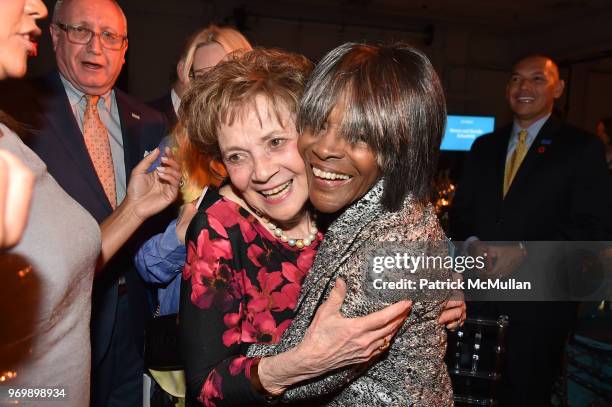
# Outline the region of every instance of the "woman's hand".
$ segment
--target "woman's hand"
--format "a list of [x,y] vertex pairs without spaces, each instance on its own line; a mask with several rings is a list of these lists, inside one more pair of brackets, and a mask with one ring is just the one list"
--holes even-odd
[[32,173],[19,159],[9,152],[4,150],[0,150],[0,249],[7,249],[17,244],[21,238],[27,222],[35,177]]
[[462,300],[449,300],[444,303],[444,307],[438,319],[438,323],[441,325],[445,325],[447,329],[454,330],[459,327],[462,326],[466,318],[466,303]]
[[166,156],[161,159],[161,165],[151,172],[147,172],[158,156],[160,151],[156,148],[152,153],[146,156],[133,170],[129,181],[127,195],[123,201],[101,225],[102,243],[101,251],[96,266],[96,270],[101,271],[107,263],[146,219],[162,210],[175,200],[178,194],[178,186],[181,178],[178,164],[172,157],[170,149],[166,147],[165,152]]
[[346,295],[346,283],[341,279],[337,279],[336,284],[327,301],[320,306],[302,341],[298,346],[305,350],[305,361],[311,365],[313,370],[327,371],[353,364],[366,362],[386,349],[397,331],[408,317],[412,305],[411,301],[401,301],[386,308],[363,317],[353,318],[346,318],[341,314],[340,309]]
[[335,286],[326,302],[319,307],[303,339],[294,349],[277,356],[262,359],[258,367],[260,381],[263,387],[272,394],[281,394],[285,389],[293,384],[348,365],[364,363],[386,351],[394,336],[407,318],[412,305],[411,301],[400,301],[381,310],[362,317],[348,318],[342,316],[340,309],[346,294],[346,285],[343,280],[337,278]]
[[155,161],[160,153],[159,149],[156,149],[144,158],[133,170],[131,174],[128,186],[126,200],[134,209],[134,213],[139,219],[143,221],[162,210],[175,200],[178,194],[179,184],[181,177],[179,164],[174,159],[170,148],[165,147],[165,155],[161,159],[161,164],[154,171],[148,172],[147,171]]

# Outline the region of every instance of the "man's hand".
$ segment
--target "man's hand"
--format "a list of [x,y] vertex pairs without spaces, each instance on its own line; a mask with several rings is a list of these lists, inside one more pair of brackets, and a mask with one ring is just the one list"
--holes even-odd
[[490,277],[501,278],[509,276],[523,261],[526,255],[525,248],[518,243],[514,244],[495,245],[487,244],[477,240],[470,244],[468,251],[471,256],[481,256],[485,258],[485,268],[481,271]]

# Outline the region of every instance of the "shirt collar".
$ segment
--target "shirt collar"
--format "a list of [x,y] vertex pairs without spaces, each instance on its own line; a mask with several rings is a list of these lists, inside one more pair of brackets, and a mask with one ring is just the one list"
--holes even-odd
[[[60,73],[60,78],[66,91],[71,107],[78,105],[83,99],[84,101],[85,94],[79,90]],[[113,94],[113,90],[111,88],[108,92],[101,96],[102,102],[109,112],[110,112],[112,103],[111,99]]]
[[[528,140],[533,140],[537,135],[543,126],[546,121],[548,120],[551,115],[551,112],[545,116],[537,120],[525,129],[528,133]],[[515,120],[513,124],[512,134],[512,138],[518,137],[518,132],[524,128],[520,127]]]

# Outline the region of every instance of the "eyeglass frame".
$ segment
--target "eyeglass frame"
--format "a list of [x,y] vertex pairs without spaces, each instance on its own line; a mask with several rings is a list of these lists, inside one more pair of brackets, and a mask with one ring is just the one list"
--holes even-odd
[[194,79],[205,76],[208,72],[214,68],[214,66],[209,66],[211,67],[207,67],[201,68],[197,70],[191,69],[188,75],[190,79]]
[[[116,51],[120,50],[124,48],[127,40],[127,36],[113,33],[108,31],[96,32],[86,27],[78,25],[73,25],[60,22],[56,20],[53,24],[66,33],[67,38],[71,43],[81,45],[86,45],[90,43],[94,37],[94,36],[98,36],[101,44],[103,48]],[[83,30],[89,33],[89,39],[84,42],[77,42],[70,38],[70,33],[77,29]],[[118,48],[112,48],[107,46],[102,38],[109,38],[108,35],[112,35],[122,39]],[[106,33],[107,37],[103,37]]]

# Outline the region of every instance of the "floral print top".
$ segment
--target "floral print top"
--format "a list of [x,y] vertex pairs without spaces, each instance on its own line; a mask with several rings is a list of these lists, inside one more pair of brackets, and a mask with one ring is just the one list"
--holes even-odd
[[291,323],[303,280],[312,265],[318,244],[323,237],[320,231],[316,241],[302,249],[289,246],[275,237],[248,212],[237,204],[212,190],[207,193],[204,202],[190,226],[187,235],[188,239],[187,260],[184,268],[181,292],[180,324],[181,350],[184,362],[189,397],[194,398],[206,406],[265,404],[265,399],[253,390],[250,381],[250,367],[255,359],[244,357],[250,343],[276,343],[284,331]]

